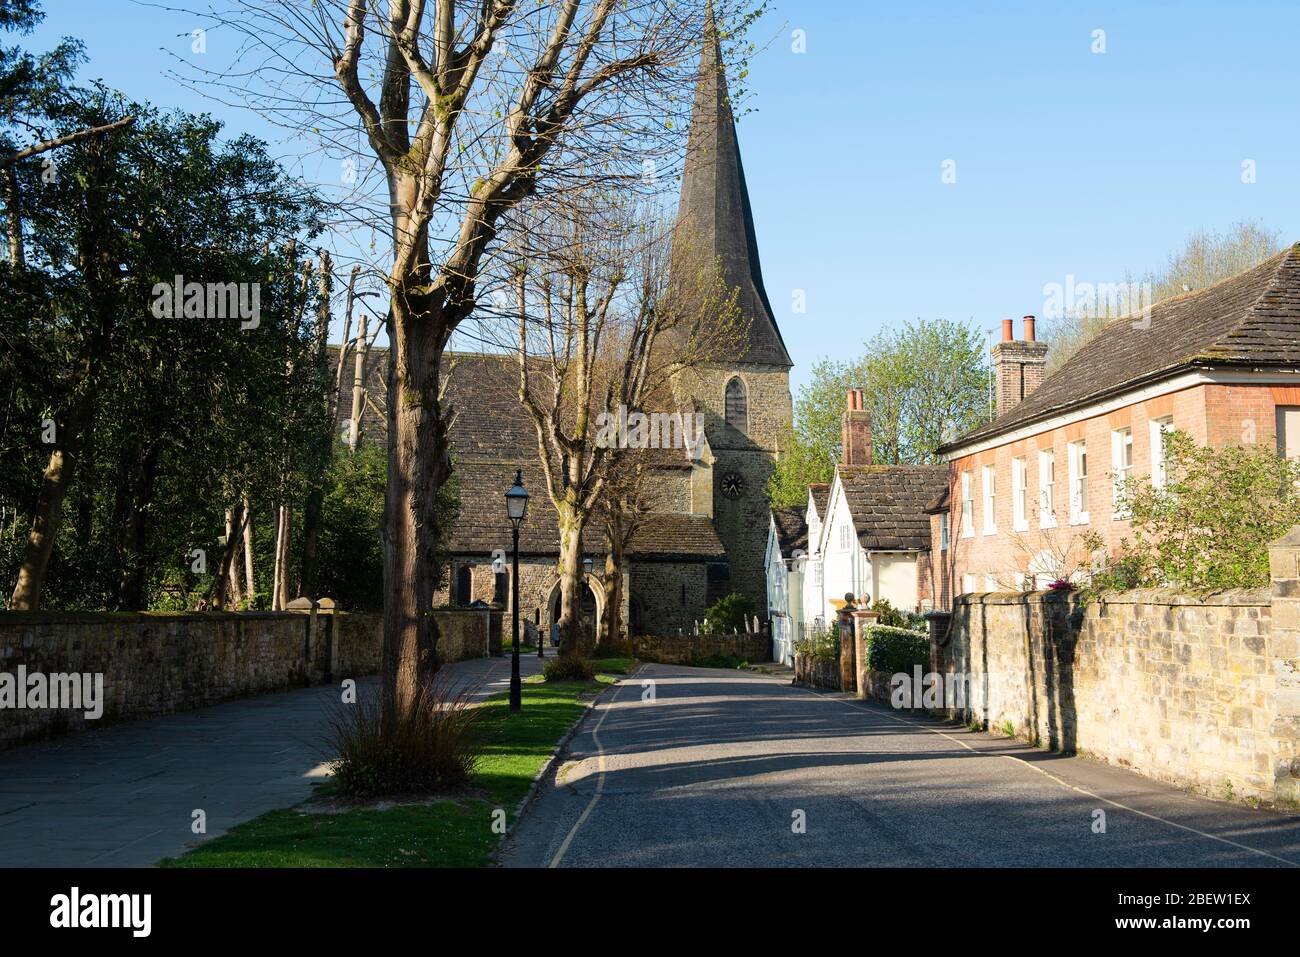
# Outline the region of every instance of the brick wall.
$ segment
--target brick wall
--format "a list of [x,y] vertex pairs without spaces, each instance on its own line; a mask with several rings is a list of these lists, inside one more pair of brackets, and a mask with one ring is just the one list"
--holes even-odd
[[[1300,768],[1300,686],[1297,632],[1274,629],[1281,604],[1278,588],[1300,596],[1299,539],[1284,558],[1275,558],[1292,578],[1286,583],[1275,581],[1273,597],[1264,591],[1227,593],[1201,601],[1166,591],[1134,591],[1087,604],[1062,593],[967,595],[956,600],[948,641],[934,655],[951,688],[953,676],[967,675],[965,706],[944,709],[953,717],[982,720],[998,731],[1009,725],[1020,738],[1056,749],[1079,752],[1133,769],[1154,778],[1214,795],[1296,800]],[[1281,614],[1299,630],[1300,615],[1288,605]]]

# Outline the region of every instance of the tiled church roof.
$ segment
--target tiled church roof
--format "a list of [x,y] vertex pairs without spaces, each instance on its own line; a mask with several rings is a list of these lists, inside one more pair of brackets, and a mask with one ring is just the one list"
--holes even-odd
[[[550,555],[558,553],[558,518],[547,494],[533,421],[518,402],[518,371],[513,356],[471,353],[447,353],[446,360],[451,370],[444,403],[455,414],[450,435],[454,461],[453,481],[457,483],[461,506],[451,533],[450,551],[456,554],[490,555],[494,549],[511,550],[510,527],[505,515],[504,493],[513,483],[517,469],[522,468],[530,497],[528,517],[521,528],[521,554]],[[634,535],[628,551],[631,557],[643,560],[712,560],[725,558],[725,551],[708,516],[658,511],[648,517]],[[656,469],[676,470],[691,467],[682,449],[643,450]],[[387,360],[386,349],[375,349],[366,372],[372,394],[384,395]],[[605,554],[602,526],[594,520],[584,532],[584,552],[593,556]],[[386,424],[368,408],[363,423],[363,439],[380,441]],[[338,419],[345,424],[350,407],[350,391],[346,385]],[[332,361],[337,363],[337,347],[333,347]]]
[[928,550],[930,546],[930,522],[925,510],[948,482],[948,465],[869,465],[857,466],[839,465],[838,474],[860,543],[867,550]]
[[1153,304],[1148,320],[1131,316],[1113,321],[1008,413],[938,449],[942,453],[1096,402],[1118,393],[1191,369],[1228,366],[1300,368],[1300,244],[1295,244],[1256,267],[1205,288]]

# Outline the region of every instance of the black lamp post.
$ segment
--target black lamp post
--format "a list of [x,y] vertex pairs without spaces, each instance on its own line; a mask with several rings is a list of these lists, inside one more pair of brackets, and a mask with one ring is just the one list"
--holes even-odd
[[522,469],[518,469],[514,484],[505,494],[507,514],[512,524],[513,540],[512,611],[513,644],[512,653],[512,668],[510,688],[510,713],[518,713],[521,709],[519,602],[519,532],[521,524],[526,515],[529,496],[522,483]]

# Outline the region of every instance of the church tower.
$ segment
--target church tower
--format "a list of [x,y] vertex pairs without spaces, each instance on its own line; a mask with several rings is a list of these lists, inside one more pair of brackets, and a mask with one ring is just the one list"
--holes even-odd
[[788,371],[792,365],[763,284],[753,219],[726,81],[718,33],[710,11],[705,44],[701,56],[673,243],[673,269],[716,261],[728,289],[736,289],[739,308],[749,324],[748,335],[716,363],[684,373],[678,389],[704,416],[707,436],[713,455],[713,524],[729,556],[730,580],[710,582],[710,601],[733,590],[750,596],[760,617],[766,617],[766,578],[763,566],[769,518],[766,488],[781,442],[793,419]]

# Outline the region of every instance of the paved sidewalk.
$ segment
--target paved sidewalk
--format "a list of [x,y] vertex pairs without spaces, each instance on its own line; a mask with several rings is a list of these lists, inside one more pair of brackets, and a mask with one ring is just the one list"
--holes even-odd
[[[207,839],[272,809],[290,806],[310,796],[313,782],[325,778],[325,735],[339,687],[331,685],[256,696],[198,710],[131,722],[0,752],[0,867],[60,866],[127,867],[151,866],[164,857],[177,855],[201,838],[191,832],[192,811],[202,808],[207,814]],[[478,685],[476,701],[509,687],[510,658],[493,658],[448,665],[458,687]],[[535,655],[520,657],[524,675],[539,673],[541,666]],[[378,680],[370,677],[359,684],[363,694],[374,694]]]

